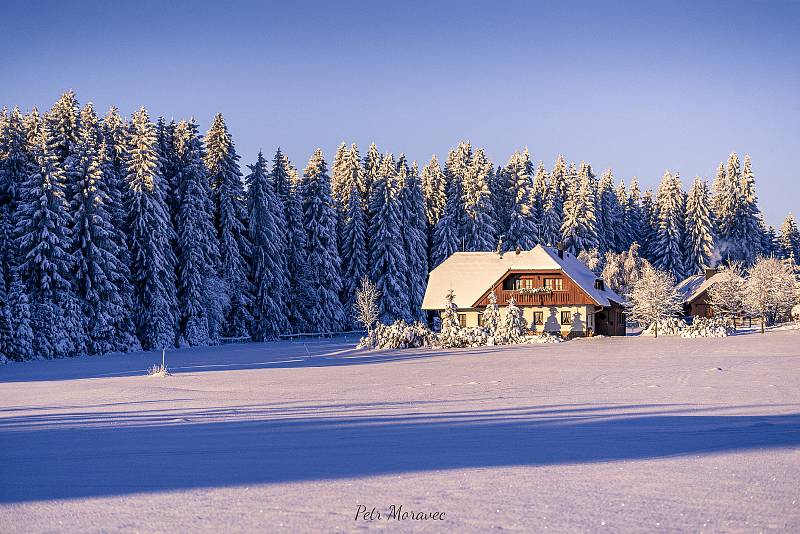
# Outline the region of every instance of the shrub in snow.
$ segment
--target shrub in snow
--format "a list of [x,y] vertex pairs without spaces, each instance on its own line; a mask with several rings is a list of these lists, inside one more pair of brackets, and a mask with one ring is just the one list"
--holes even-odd
[[159,377],[164,377],[172,375],[170,374],[166,366],[162,364],[162,365],[155,364],[150,368],[148,370],[148,376]]
[[792,309],[791,312],[791,316],[794,321],[796,321],[800,322],[800,304],[796,304]]
[[458,336],[458,347],[475,347],[486,346],[490,337],[486,329],[479,327],[469,327],[460,329]]
[[559,335],[553,334],[548,332],[544,332],[538,335],[528,335],[523,337],[523,342],[527,344],[546,344],[559,343],[565,340]]
[[727,319],[722,317],[707,318],[701,317],[696,317],[691,325],[686,326],[683,330],[680,335],[685,338],[714,337],[726,337],[735,333],[735,329]]
[[676,317],[665,317],[650,324],[646,329],[642,331],[641,335],[658,337],[658,335],[675,336],[680,335],[686,325],[684,321]]
[[715,275],[713,284],[708,288],[708,296],[709,302],[716,316],[725,317],[737,317],[743,315],[746,310],[744,302],[745,286],[745,280],[742,274],[742,269],[740,263],[733,262],[729,265],[724,267]]
[[435,338],[433,334],[426,326],[421,323],[417,322],[409,324],[402,320],[398,320],[390,325],[379,324],[374,327],[368,336],[362,338],[358,346],[360,348],[384,349],[407,348],[411,348],[427,346],[432,346]]

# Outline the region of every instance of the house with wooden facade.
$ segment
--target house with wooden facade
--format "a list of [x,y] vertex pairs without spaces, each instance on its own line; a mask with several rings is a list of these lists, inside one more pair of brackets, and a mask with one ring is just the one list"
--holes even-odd
[[682,304],[684,316],[705,317],[709,318],[713,316],[713,310],[709,303],[708,289],[717,281],[718,270],[711,268],[706,268],[703,274],[694,275],[687,278],[678,284],[677,289],[683,300]]
[[445,308],[447,293],[453,289],[461,326],[481,326],[483,312],[489,301],[489,293],[494,293],[502,314],[511,298],[522,311],[531,331],[537,333],[547,332],[560,334],[565,337],[578,337],[596,334],[609,335],[625,335],[624,300],[572,254],[559,249],[537,245],[533,250],[502,253],[490,252],[456,252],[430,273],[422,308],[434,316]]

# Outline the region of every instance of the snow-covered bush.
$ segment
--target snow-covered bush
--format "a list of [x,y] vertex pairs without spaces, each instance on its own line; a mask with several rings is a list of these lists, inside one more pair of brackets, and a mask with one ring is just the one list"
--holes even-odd
[[642,331],[641,335],[648,336],[653,336],[657,337],[658,335],[671,336],[676,336],[681,334],[686,325],[684,321],[676,317],[666,317],[652,323],[644,330]]
[[559,335],[553,334],[548,332],[544,332],[537,335],[526,335],[523,339],[523,343],[530,344],[550,344],[563,342],[565,340]]
[[745,288],[744,300],[747,307],[761,317],[761,331],[764,332],[765,323],[773,324],[788,317],[796,301],[795,294],[795,281],[793,268],[784,261],[774,258],[768,258],[760,257],[750,269]]
[[150,368],[148,370],[148,376],[163,378],[163,377],[170,376],[171,374],[166,366],[162,364],[161,365],[155,364]]
[[489,301],[484,311],[483,318],[483,325],[488,335],[493,338],[496,338],[499,327],[501,323],[501,318],[495,292],[492,290],[489,295]]
[[490,337],[487,330],[481,327],[467,327],[459,330],[458,337],[459,342],[457,347],[475,347],[486,346]]
[[459,332],[461,328],[458,317],[456,304],[454,302],[455,295],[452,289],[446,294],[446,307],[441,313],[441,331],[438,337],[439,344],[444,348],[458,347],[460,343],[460,334]]
[[703,317],[696,317],[691,325],[686,326],[683,330],[680,335],[685,338],[714,337],[726,337],[735,333],[735,329],[732,325],[730,321],[722,317],[707,318]]
[[800,322],[800,304],[797,304],[792,308],[791,312],[791,316],[794,321]]
[[435,340],[435,336],[424,324],[417,322],[409,324],[402,320],[397,320],[392,325],[377,324],[367,336],[362,338],[358,346],[360,348],[383,349],[410,348],[428,346],[432,346]]

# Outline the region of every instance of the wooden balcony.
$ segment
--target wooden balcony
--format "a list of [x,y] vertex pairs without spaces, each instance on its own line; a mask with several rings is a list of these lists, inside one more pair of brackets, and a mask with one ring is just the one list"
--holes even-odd
[[552,306],[581,304],[583,302],[576,302],[577,299],[568,291],[555,291],[543,293],[527,293],[523,291],[497,289],[495,291],[497,298],[497,304],[504,307],[513,296],[517,305],[526,306]]

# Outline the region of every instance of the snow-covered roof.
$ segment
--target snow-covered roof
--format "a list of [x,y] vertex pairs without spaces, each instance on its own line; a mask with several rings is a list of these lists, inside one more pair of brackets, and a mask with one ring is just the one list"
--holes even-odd
[[597,289],[594,282],[599,278],[573,255],[565,251],[563,259],[558,256],[558,252],[555,248],[538,245],[531,250],[519,252],[506,252],[501,256],[495,252],[456,252],[430,273],[422,308],[433,310],[444,309],[446,293],[452,288],[455,295],[454,301],[459,308],[468,308],[481,298],[490,288],[508,272],[514,270],[561,270],[588,294],[598,305],[609,306],[611,300],[622,304],[625,300],[610,289]]
[[690,302],[698,297],[712,285],[719,274],[718,272],[707,279],[704,274],[693,275],[680,282],[676,288],[682,297],[684,302]]

